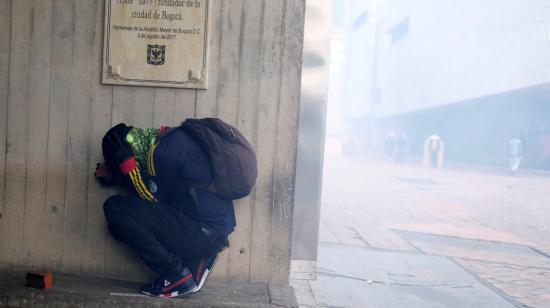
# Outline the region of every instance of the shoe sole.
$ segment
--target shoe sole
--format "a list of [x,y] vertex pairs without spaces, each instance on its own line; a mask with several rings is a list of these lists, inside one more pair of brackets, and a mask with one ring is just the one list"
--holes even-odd
[[[206,281],[210,273],[210,271],[209,269],[205,269],[205,271],[201,279],[201,280],[195,289],[192,290],[191,293],[195,293],[199,291],[202,287]],[[213,268],[217,262],[217,259],[219,258],[216,257],[210,268]]]
[[190,291],[185,293],[181,293],[178,291],[176,291],[168,293],[153,294],[145,291],[141,291],[139,292],[143,294],[152,297],[163,298],[186,297],[190,296],[193,291]]

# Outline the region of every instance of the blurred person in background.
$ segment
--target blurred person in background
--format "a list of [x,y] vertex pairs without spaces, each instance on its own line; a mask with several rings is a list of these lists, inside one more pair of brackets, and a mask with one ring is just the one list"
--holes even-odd
[[427,138],[424,144],[424,153],[423,162],[424,166],[442,167],[443,163],[444,155],[444,144],[440,136],[434,134]]
[[508,143],[509,165],[509,170],[511,174],[512,175],[516,175],[517,172],[521,163],[523,152],[523,139],[520,134],[520,137],[515,137],[509,140]]

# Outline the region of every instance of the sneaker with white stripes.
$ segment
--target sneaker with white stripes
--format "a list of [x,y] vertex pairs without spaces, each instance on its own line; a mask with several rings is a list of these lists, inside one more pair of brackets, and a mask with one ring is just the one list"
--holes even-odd
[[192,293],[198,287],[189,269],[185,268],[181,274],[173,277],[169,277],[161,275],[151,283],[143,286],[140,289],[140,293],[154,297],[170,298],[175,297],[186,295]]

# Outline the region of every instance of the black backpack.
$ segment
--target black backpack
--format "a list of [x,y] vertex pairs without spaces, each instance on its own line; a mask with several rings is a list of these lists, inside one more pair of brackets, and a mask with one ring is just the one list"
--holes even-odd
[[200,144],[207,154],[214,174],[214,181],[209,185],[203,185],[199,183],[191,183],[196,187],[206,189],[215,193],[224,199],[231,200],[239,199],[249,195],[255,183],[257,176],[257,162],[255,154],[252,148],[246,139],[237,129],[217,118],[205,118],[203,119],[188,119],[183,122],[180,127]]

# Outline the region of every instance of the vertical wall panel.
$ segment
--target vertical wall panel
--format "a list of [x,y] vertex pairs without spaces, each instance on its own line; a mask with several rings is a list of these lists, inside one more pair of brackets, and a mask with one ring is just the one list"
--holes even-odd
[[114,86],[113,89],[112,117],[112,126],[122,122],[127,123],[131,123],[133,116],[134,112],[134,108],[133,104],[135,97],[136,88],[128,86]]
[[281,82],[281,64],[282,50],[281,46],[282,40],[283,1],[265,1],[262,32],[263,36],[261,51],[261,70],[258,100],[258,119],[257,138],[258,178],[256,184],[252,212],[250,280],[255,281],[268,281],[271,268],[270,252],[271,230],[271,221],[273,198],[273,162],[274,162],[278,104],[279,104],[279,90]]
[[[9,90],[8,88],[10,55],[10,43],[0,44],[0,232],[2,231],[2,217],[4,208],[6,164],[7,124],[7,118]],[[5,42],[10,42],[11,20],[11,0],[0,0],[0,41]],[[0,240],[2,238],[2,234],[0,233]]]
[[[242,36],[239,48],[239,76],[237,110],[236,126],[250,141],[255,149],[257,122],[257,102],[259,90],[259,78],[250,78],[254,76],[258,76],[261,72],[260,61],[263,8],[263,2],[252,0],[244,0],[242,8],[241,19],[241,30]],[[235,280],[248,281],[250,269],[250,249],[252,222],[251,211],[254,193],[250,196],[234,202],[238,224],[237,230],[232,237],[232,245],[240,249],[229,250],[229,280]]]
[[287,276],[290,244],[290,220],[295,158],[303,12],[303,0],[270,1],[266,0],[209,0],[209,81],[207,90],[199,90],[101,85],[105,0],[70,0],[18,1],[0,0],[0,39],[11,43],[0,46],[0,219],[0,268],[39,266],[61,271],[136,280],[148,279],[153,275],[129,248],[114,240],[107,230],[102,208],[105,199],[120,190],[101,187],[93,176],[96,163],[102,161],[101,141],[104,134],[112,125],[123,122],[139,127],[175,126],[188,117],[218,116],[239,128],[251,142],[257,153],[259,172],[257,185],[252,195],[236,202],[237,229],[230,237],[231,247],[222,253],[212,278],[219,281],[267,281],[280,282]]
[[42,265],[41,244],[42,240],[44,207],[35,205],[44,205],[46,196],[46,176],[47,158],[43,150],[47,148],[48,136],[48,121],[49,101],[52,24],[52,16],[53,0],[32,1],[32,38],[30,48],[30,65],[28,107],[28,143],[26,197],[26,204],[24,216],[23,261],[26,265],[38,267]]
[[66,198],[64,224],[63,271],[76,272],[81,271],[83,254],[85,228],[83,228],[86,218],[88,175],[89,144],[91,121],[90,115],[91,107],[91,93],[90,82],[92,74],[93,46],[93,31],[95,10],[93,1],[75,1],[74,6],[74,20],[72,64],[70,96],[68,129],[68,141],[66,187]]
[[201,91],[197,91],[196,97],[195,114],[197,118],[212,116],[216,115],[217,85],[218,87],[218,75],[220,55],[223,51],[221,50],[222,26],[222,16],[223,0],[213,0],[209,2],[209,45],[208,68],[208,90]]
[[288,279],[290,264],[290,250],[292,222],[292,212],[294,188],[298,122],[299,104],[294,103],[300,99],[300,86],[302,56],[303,36],[297,36],[296,33],[303,33],[305,10],[305,1],[287,1],[285,2],[283,42],[284,40],[282,73],[283,78],[280,89],[280,97],[277,128],[277,136],[276,153],[274,169],[274,190],[272,220],[271,255],[271,272],[269,280],[274,283],[285,283]]
[[221,51],[218,55],[219,60],[216,73],[218,76],[216,88],[216,108],[217,116],[231,124],[235,124],[237,115],[239,76],[239,63],[242,34],[242,22],[241,18],[242,8],[242,0],[223,0],[221,4],[222,8],[221,15],[221,19],[222,23],[221,28],[220,49]]
[[[174,120],[174,106],[178,96],[178,91],[174,89],[159,89],[154,89],[154,112],[153,127],[159,127],[162,125],[171,125]],[[193,113],[194,111],[194,99],[193,101]]]
[[151,88],[141,87],[135,87],[135,93],[133,105],[133,115],[130,123],[136,127],[144,128],[153,127],[154,117],[154,112],[155,92]]
[[97,163],[102,162],[103,158],[101,148],[101,141],[104,133],[111,125],[111,116],[113,88],[100,85],[102,70],[101,64],[103,48],[103,38],[104,0],[95,0],[95,22],[94,22],[92,79],[90,81],[91,94],[92,98],[91,105],[91,121],[89,147],[90,152],[87,173],[88,179],[87,200],[83,255],[83,272],[90,274],[100,275],[104,273],[105,259],[105,238],[108,233],[102,207],[104,201],[112,192],[111,190],[102,188],[98,184],[93,175]]
[[[172,95],[176,97],[173,101],[172,111],[172,115],[173,119],[169,124],[172,126],[176,126],[181,124],[186,118],[190,118],[195,117],[196,103],[197,90],[172,90]],[[169,111],[164,111],[162,112],[166,113]]]
[[[218,71],[216,103],[216,115],[231,125],[235,125],[237,118],[239,75],[239,62],[242,33],[242,22],[241,17],[243,1],[239,0],[222,0],[222,6],[221,17],[222,23],[220,43],[220,50],[223,51],[218,54],[219,61],[218,66]],[[248,247],[243,247],[245,237],[243,234],[247,228],[241,228],[240,219],[240,209],[235,207],[236,217],[238,221],[236,231],[230,235],[230,243],[235,248],[222,255],[217,264],[217,274],[225,280],[230,280],[229,272],[233,267],[242,268],[238,260],[233,253],[241,251],[245,251]]]
[[2,225],[0,245],[3,260],[9,266],[21,266],[23,241],[23,223],[25,204],[27,141],[28,84],[30,47],[32,22],[31,9],[31,1],[13,1],[11,9],[11,26],[8,106],[7,111],[7,138],[6,161],[6,177],[4,202],[4,209],[2,215]]
[[74,1],[68,0],[58,0],[54,2],[53,17],[53,32],[51,58],[50,95],[48,133],[46,195],[44,222],[42,250],[44,254],[45,264],[57,268],[62,266],[64,234],[64,221],[66,189],[66,177],[68,142],[70,94],[73,57],[74,7]]

